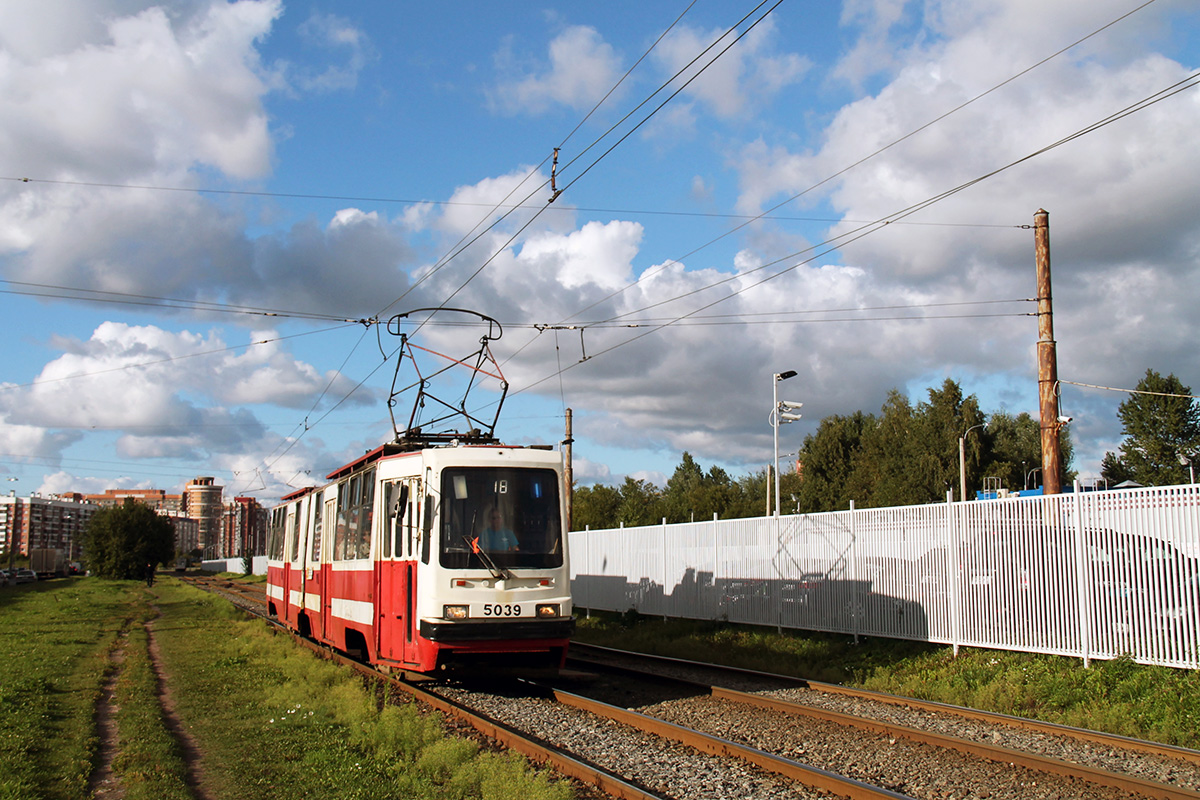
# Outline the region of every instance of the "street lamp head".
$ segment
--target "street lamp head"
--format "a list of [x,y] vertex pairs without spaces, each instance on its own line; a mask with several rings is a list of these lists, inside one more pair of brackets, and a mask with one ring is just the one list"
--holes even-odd
[[798,374],[795,370],[788,370],[780,373],[776,373],[774,377],[778,381],[785,380],[795,376]]

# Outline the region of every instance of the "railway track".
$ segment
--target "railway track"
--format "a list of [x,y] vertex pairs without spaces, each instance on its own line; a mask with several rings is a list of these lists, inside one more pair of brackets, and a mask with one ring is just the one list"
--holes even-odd
[[[1023,729],[1012,719],[880,695],[866,696],[836,687],[619,653],[574,645],[570,668],[552,682],[402,680],[296,637],[297,641],[406,692],[481,735],[548,766],[593,791],[620,798],[872,798],[1077,798],[1081,800],[1141,797],[1200,800],[1200,753],[1120,739],[1071,729]],[[210,580],[197,583],[262,616],[263,594],[236,583]]]
[[176,573],[174,576],[198,588],[224,596],[236,605],[258,616],[266,616],[265,588],[263,584],[247,584],[200,573]]
[[[570,665],[614,678],[598,683],[596,695],[617,694],[644,713],[777,752],[868,780],[881,775],[883,784],[918,797],[1119,797],[1200,798],[1200,752],[1091,731],[826,684],[596,648],[575,643]],[[645,681],[646,690],[637,691],[635,681]]]

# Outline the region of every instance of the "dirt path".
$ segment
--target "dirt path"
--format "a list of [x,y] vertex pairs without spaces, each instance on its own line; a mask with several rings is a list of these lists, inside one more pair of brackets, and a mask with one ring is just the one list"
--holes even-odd
[[176,712],[176,706],[169,684],[168,676],[162,664],[160,652],[153,631],[154,622],[161,616],[159,609],[152,605],[156,617],[146,622],[145,627],[148,639],[148,651],[154,674],[157,698],[162,711],[164,724],[175,740],[183,757],[186,771],[185,780],[195,800],[217,800],[207,791],[203,765],[203,755],[195,740],[183,725]]
[[118,751],[119,742],[115,714],[119,710],[114,701],[115,688],[123,670],[129,630],[130,620],[126,620],[109,655],[109,666],[95,713],[95,724],[99,741],[95,757],[95,764],[88,781],[89,795],[97,800],[121,800],[125,794],[124,787],[115,780],[112,770],[112,765]]
[[[95,800],[123,800],[127,791],[112,771],[112,766],[120,751],[120,739],[116,717],[120,709],[115,700],[115,689],[123,673],[132,618],[125,621],[109,654],[109,665],[95,712],[95,726],[99,741],[88,785],[90,796]],[[206,787],[202,752],[177,715],[175,702],[170,688],[169,677],[162,664],[161,654],[154,635],[154,622],[162,615],[157,606],[150,605],[155,617],[143,623],[147,638],[147,649],[150,666],[154,676],[155,693],[160,709],[163,724],[175,741],[184,763],[186,784],[194,800],[217,800]]]

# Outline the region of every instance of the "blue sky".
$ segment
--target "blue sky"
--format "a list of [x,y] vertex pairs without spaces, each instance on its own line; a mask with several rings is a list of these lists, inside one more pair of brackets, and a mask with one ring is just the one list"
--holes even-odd
[[[175,2],[58,0],[0,4],[0,321],[8,343],[0,385],[0,470],[18,493],[178,487],[199,474],[268,503],[392,437],[387,406],[396,340],[366,320],[442,303],[491,315],[505,326],[493,349],[512,388],[497,430],[506,441],[558,443],[567,407],[573,409],[579,481],[665,480],[684,452],[738,474],[763,468],[771,456],[771,374],[796,369],[779,396],[804,403],[804,421],[780,429],[781,451],[793,452],[824,415],[878,410],[893,387],[917,400],[952,376],[988,410],[1037,411],[1032,220],[1039,207],[1050,211],[1059,374],[1084,479],[1121,440],[1116,408],[1126,394],[1077,385],[1132,388],[1149,367],[1196,387],[1200,156],[1194,137],[1200,120],[1196,5],[1186,2],[953,2],[609,3]],[[433,324],[413,333],[418,345],[459,356],[473,349],[479,330]],[[1182,91],[1027,160],[1022,160],[1184,80]],[[722,55],[679,91],[681,78],[654,93],[715,41]],[[551,152],[559,146],[558,198],[550,205]],[[511,191],[527,205],[503,219],[497,208]],[[909,216],[907,210],[987,176]]]

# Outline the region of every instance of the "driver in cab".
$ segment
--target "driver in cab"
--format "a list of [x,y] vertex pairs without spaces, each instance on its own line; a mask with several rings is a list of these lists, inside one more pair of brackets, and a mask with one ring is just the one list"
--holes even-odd
[[518,541],[511,529],[504,524],[503,517],[499,509],[493,507],[488,510],[487,525],[480,535],[479,540],[480,547],[489,552],[509,552],[518,550]]

